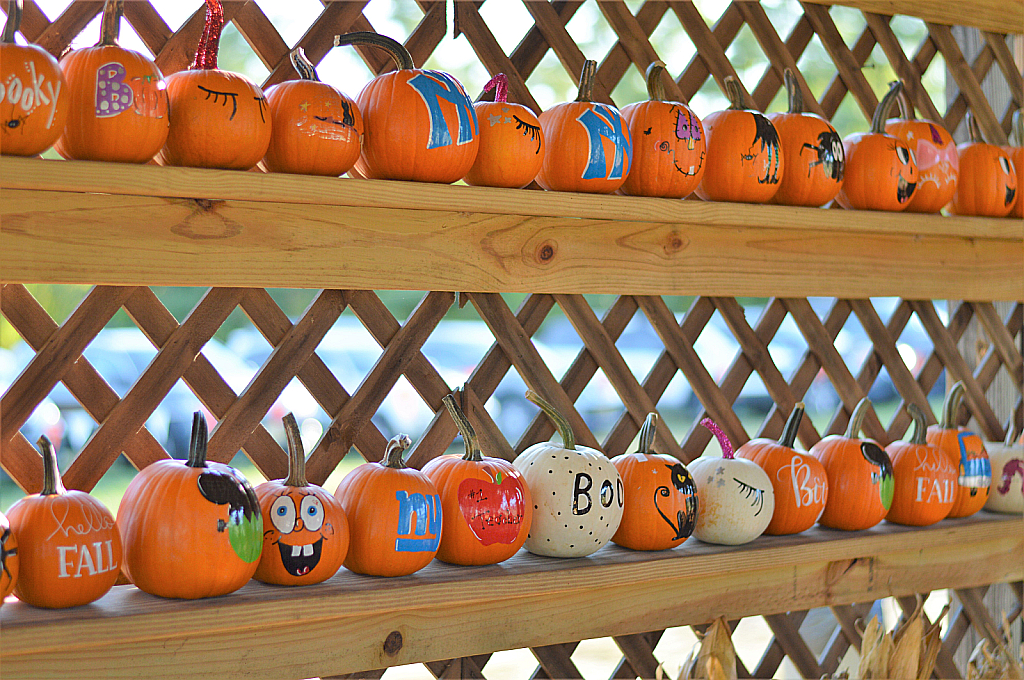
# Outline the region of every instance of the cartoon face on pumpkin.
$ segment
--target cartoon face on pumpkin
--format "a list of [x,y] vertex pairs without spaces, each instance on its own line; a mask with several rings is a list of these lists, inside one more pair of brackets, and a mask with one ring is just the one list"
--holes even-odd
[[703,139],[703,131],[699,121],[692,113],[684,109],[680,108],[676,110],[676,136],[678,140],[686,141],[689,150],[693,150],[696,142]]
[[264,541],[277,546],[283,568],[294,577],[303,576],[311,572],[320,563],[324,540],[330,540],[334,533],[333,524],[327,519],[324,504],[318,496],[304,488],[288,488],[274,498],[270,506],[269,515],[273,527],[264,532]]
[[1002,172],[1001,183],[1004,190],[1004,206],[1008,206],[1013,203],[1016,193],[1016,179],[1014,169],[1010,160],[1006,154],[1001,154],[998,160],[1000,169]]
[[919,173],[916,159],[913,152],[904,142],[894,139],[891,146],[897,158],[897,163],[893,164],[890,173],[898,175],[897,192],[897,199],[901,205],[909,201],[916,188]]

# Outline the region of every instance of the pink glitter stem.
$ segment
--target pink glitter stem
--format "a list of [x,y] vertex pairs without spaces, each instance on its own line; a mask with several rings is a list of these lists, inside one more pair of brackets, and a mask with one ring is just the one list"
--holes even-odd
[[705,418],[700,421],[700,424],[707,428],[714,434],[718,441],[723,453],[723,458],[729,459],[733,459],[733,447],[729,439],[719,425],[710,418]]
[[484,85],[484,92],[488,92],[493,89],[496,89],[495,102],[500,103],[507,103],[508,79],[504,73],[498,73]]

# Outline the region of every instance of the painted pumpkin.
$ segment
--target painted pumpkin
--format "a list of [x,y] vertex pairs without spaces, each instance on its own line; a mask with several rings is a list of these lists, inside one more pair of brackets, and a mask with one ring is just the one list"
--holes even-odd
[[542,166],[536,178],[537,183],[546,190],[594,193],[613,193],[624,184],[634,154],[628,126],[615,106],[592,102],[596,61],[586,60],[581,73],[577,99],[572,102],[558,104],[540,114],[539,121],[544,135],[546,147]]
[[[1007,429],[1007,435],[1004,443],[987,443],[986,448],[989,455],[992,473],[989,497],[984,507],[988,511],[1020,515],[1024,510],[1024,435],[1015,443],[1014,428],[1011,424]],[[1015,479],[1019,474],[1020,480]]]
[[523,475],[533,498],[534,507],[533,522],[524,546],[531,552],[543,556],[570,558],[584,557],[595,552],[608,542],[617,531],[623,514],[623,484],[616,467],[598,450],[576,444],[573,431],[567,420],[551,405],[531,390],[525,396],[538,406],[554,423],[562,439],[561,447],[549,442],[534,444],[518,455],[513,464]]
[[224,21],[222,0],[206,0],[206,27],[194,61],[188,70],[177,72],[166,77],[167,92],[171,113],[169,134],[159,157],[165,165],[245,170],[252,169],[264,156],[269,146],[272,127],[271,117],[263,91],[244,75],[217,69],[218,46]]
[[702,456],[690,462],[689,467],[695,481],[700,502],[700,510],[694,530],[694,536],[704,542],[725,545],[738,545],[750,542],[762,534],[772,519],[775,507],[774,490],[770,479],[763,469],[752,461],[734,457],[732,444],[720,427],[708,417],[700,422],[715,434],[723,453],[723,457]]
[[364,139],[360,157],[353,169],[358,176],[373,179],[411,180],[425,182],[451,183],[463,178],[473,165],[479,146],[479,124],[473,104],[459,81],[449,74],[434,70],[416,69],[412,57],[404,46],[391,38],[371,32],[357,32],[336,36],[334,45],[367,45],[385,50],[398,66],[397,70],[378,76],[365,86],[356,99],[364,121]]
[[958,470],[957,488],[954,503],[948,515],[952,518],[965,517],[974,514],[983,507],[988,498],[992,472],[988,454],[980,437],[966,428],[956,425],[958,412],[964,393],[963,382],[956,381],[945,398],[939,424],[928,427],[926,435],[927,442],[943,451]]
[[120,503],[118,521],[125,550],[124,573],[137,587],[148,593],[168,598],[195,599],[228,594],[242,587],[256,573],[263,541],[263,524],[258,500],[251,485],[239,471],[225,464],[207,461],[207,424],[201,413],[195,412],[188,458],[185,462],[168,459],[157,461],[142,469],[129,485]]
[[57,61],[42,48],[34,45],[17,45],[15,36],[20,27],[23,7],[23,1],[9,2],[8,14],[0,41],[0,155],[34,156],[50,148],[62,134],[67,116],[70,98],[65,80]]
[[886,517],[887,521],[905,525],[924,526],[933,524],[945,518],[953,505],[957,483],[957,470],[943,452],[927,443],[925,435],[927,425],[924,412],[916,404],[910,403],[907,408],[913,419],[914,430],[910,441],[894,441],[885,448],[892,462],[894,477],[894,491],[892,504]]
[[865,397],[856,406],[844,435],[829,435],[815,444],[810,451],[824,466],[828,481],[829,493],[825,509],[820,519],[821,524],[830,528],[853,531],[866,529],[875,526],[886,516],[892,503],[894,488],[893,464],[884,450],[873,440],[859,438],[859,432],[871,402]]
[[42,435],[38,442],[43,462],[43,486],[40,493],[22,498],[9,507],[7,515],[11,531],[17,538],[18,577],[14,585],[14,594],[22,601],[38,607],[53,608],[73,607],[95,601],[109,591],[117,579],[122,561],[122,544],[117,525],[109,510],[100,502],[85,492],[65,489],[59,474],[55,450],[49,439]]
[[[451,564],[468,565],[494,564],[506,560],[517,552],[526,540],[532,521],[534,507],[531,494],[521,473],[507,460],[482,455],[475,430],[452,395],[446,395],[442,400],[462,434],[466,449],[465,456],[445,455],[429,461],[421,470],[433,483],[441,497],[443,524],[437,559]],[[461,390],[454,393],[461,398]]]
[[627,195],[675,198],[682,198],[692,193],[700,183],[704,173],[706,145],[703,125],[691,109],[683,103],[665,100],[665,90],[661,79],[666,72],[664,62],[656,61],[648,67],[646,76],[649,101],[632,104],[622,108],[621,114],[629,129],[630,137],[633,141],[633,161],[620,192]]
[[[824,205],[835,198],[841,188],[845,170],[845,154],[842,140],[832,125],[821,116],[804,112],[802,91],[791,70],[787,68],[784,73],[788,99],[788,113],[774,113],[767,116],[777,130],[782,150],[787,166],[771,202],[776,204],[818,207]],[[766,533],[773,533],[770,528]]]
[[884,123],[903,86],[901,80],[890,83],[890,88],[875,110],[869,132],[850,135],[844,141],[846,160],[845,179],[836,200],[843,207],[849,209],[890,211],[897,212],[906,209],[916,189],[919,178],[919,172],[914,153],[905,142],[885,132]]
[[363,133],[363,120],[355,101],[336,88],[320,81],[314,66],[306,57],[301,47],[296,47],[289,55],[292,64],[299,75],[299,80],[291,80],[269,87],[265,93],[272,123],[272,132],[264,163],[270,172],[278,172],[339,177],[349,170],[359,158]]
[[169,129],[168,100],[163,77],[155,63],[143,54],[121,47],[118,42],[124,0],[106,0],[102,17],[100,42],[93,47],[71,51],[62,57],[60,64],[65,76],[70,97],[69,114],[63,134],[56,144],[56,151],[68,159],[139,163],[149,162],[160,150],[166,141]]
[[293,414],[289,413],[283,419],[289,450],[289,473],[287,479],[267,481],[253,489],[259,501],[264,528],[263,545],[260,560],[253,578],[267,583],[295,586],[319,583],[331,577],[340,569],[348,550],[349,536],[348,522],[340,502],[326,490],[307,481],[305,475],[305,458],[298,427]]
[[804,403],[796,404],[785,424],[781,437],[778,441],[762,438],[751,440],[740,447],[735,453],[736,457],[753,461],[765,471],[771,483],[774,494],[775,504],[772,518],[764,533],[771,535],[784,535],[802,532],[815,524],[824,510],[828,497],[828,479],[824,468],[818,460],[809,454],[799,452],[794,449],[795,438],[804,413]]
[[729,75],[724,81],[730,107],[723,111],[717,111],[705,117],[703,123],[707,138],[707,157],[704,177],[696,190],[697,195],[705,201],[723,201],[757,203],[767,203],[778,190],[785,167],[785,155],[777,130],[769,119],[760,112],[745,107],[742,89],[736,79]]
[[1017,171],[1007,152],[999,146],[985,143],[974,117],[968,110],[967,121],[969,141],[957,146],[960,159],[961,175],[950,205],[950,212],[960,215],[997,217],[1003,217],[1009,214],[1015,203],[1017,191]]
[[692,534],[699,514],[699,504],[696,486],[692,476],[685,465],[671,455],[655,453],[653,449],[658,416],[650,412],[641,428],[638,449],[635,453],[625,453],[612,459],[612,463],[618,471],[624,487],[624,504],[621,524],[611,540],[621,546],[635,550],[663,550],[679,546]]
[[537,117],[527,106],[507,102],[508,81],[504,73],[499,73],[485,85],[484,92],[495,90],[495,100],[491,102],[476,102],[474,106],[480,126],[480,142],[475,161],[463,180],[469,185],[514,188],[522,188],[531,183],[539,171],[544,158],[544,135]]
[[897,99],[901,118],[886,120],[885,132],[905,142],[914,153],[919,172],[917,185],[906,208],[906,212],[937,213],[950,202],[956,189],[959,172],[959,158],[956,145],[950,133],[940,124],[933,121],[916,119],[905,91],[901,91]]
[[1010,158],[1016,171],[1017,179],[1017,195],[1009,215],[1018,218],[1024,217],[1024,200],[1020,196],[1024,189],[1024,111],[1018,109],[1013,116],[1013,132],[1016,138],[1014,146],[1002,147]]
[[401,434],[390,439],[382,461],[362,464],[348,473],[338,486],[335,495],[340,501],[349,520],[350,532],[350,545],[344,564],[346,568],[356,573],[388,577],[408,575],[426,566],[435,557],[442,534],[442,503],[436,487],[421,471],[406,467],[402,459],[403,452],[412,444],[408,435]]
[[18,577],[20,561],[18,555],[18,544],[17,539],[10,528],[9,522],[4,514],[0,512],[0,606],[5,598],[12,593]]

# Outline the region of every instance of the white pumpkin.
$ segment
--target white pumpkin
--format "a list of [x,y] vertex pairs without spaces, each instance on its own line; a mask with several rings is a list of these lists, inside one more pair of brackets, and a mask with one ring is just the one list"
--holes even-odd
[[570,425],[553,407],[533,392],[528,390],[526,397],[539,406],[554,423],[564,441],[561,447],[549,442],[536,444],[523,451],[512,463],[523,475],[534,502],[533,520],[525,545],[526,549],[535,554],[554,557],[575,558],[590,555],[607,543],[618,529],[623,510],[623,486],[617,470],[608,458],[598,450],[577,445]]
[[1009,514],[1024,514],[1024,438],[1014,443],[1012,426],[1005,442],[1001,444],[985,442],[991,466],[990,494],[983,508],[990,511]]
[[688,467],[695,480],[700,507],[693,535],[703,542],[726,545],[738,545],[752,541],[763,533],[772,519],[775,506],[774,491],[770,479],[761,467],[749,460],[733,457],[732,445],[722,430],[710,419],[706,418],[700,422],[716,435],[723,451],[723,457],[700,457],[689,463]]

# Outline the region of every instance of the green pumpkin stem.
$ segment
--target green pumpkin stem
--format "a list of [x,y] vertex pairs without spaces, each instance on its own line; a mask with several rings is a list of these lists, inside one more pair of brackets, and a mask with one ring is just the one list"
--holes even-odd
[[124,0],[106,0],[103,9],[101,23],[100,40],[97,46],[117,46],[118,44],[121,19],[123,15]]
[[481,462],[483,459],[475,430],[462,409],[456,401],[453,395],[458,395],[461,401],[463,397],[465,388],[454,390],[453,394],[447,395],[442,400],[449,413],[456,424],[463,438],[465,446],[465,453],[462,460],[477,462]]
[[784,81],[787,92],[788,108],[787,112],[790,114],[800,114],[804,112],[804,104],[803,95],[799,85],[791,69],[787,68],[784,71]]
[[313,81],[320,82],[315,66],[306,56],[302,47],[295,47],[289,54],[290,61],[300,78],[300,80]]
[[1024,146],[1024,110],[1019,109],[1013,113],[1011,133],[1015,137],[1015,145],[1019,147]]
[[592,60],[586,60],[581,71],[577,98],[574,100],[577,102],[589,102],[593,101],[593,92],[596,76],[597,61]]
[[361,32],[353,32],[334,36],[334,46],[359,45],[370,45],[385,50],[392,58],[401,70],[415,69],[415,65],[412,56],[406,47],[394,39],[371,31],[363,31]]
[[748,110],[749,108],[745,103],[745,99],[744,92],[739,82],[735,77],[730,75],[724,79],[725,93],[730,103],[728,110]]
[[665,101],[666,94],[664,85],[661,79],[662,74],[666,71],[666,64],[662,61],[658,60],[651,63],[646,70],[646,86],[650,101]]
[[16,34],[20,28],[23,12],[23,0],[9,0],[7,17],[0,42],[4,44],[16,44],[15,38]]
[[555,425],[563,441],[563,448],[569,450],[576,450],[575,436],[571,426],[564,416],[557,411],[554,406],[545,400],[532,390],[527,390],[525,395],[527,399],[538,406],[552,421]]
[[976,119],[972,112],[969,109],[966,114],[966,121],[969,140],[972,143],[984,143],[984,139]]
[[650,454],[655,453],[653,448],[658,420],[658,416],[656,412],[647,413],[647,415],[639,433],[639,439],[637,453]]
[[1006,435],[1004,439],[1004,444],[1007,446],[1013,446],[1017,438],[1020,434],[1024,425],[1018,417],[1022,412],[1022,411],[1015,409],[1011,414],[1007,426]]
[[876,134],[885,134],[885,122],[889,115],[891,108],[898,98],[900,93],[903,89],[903,85],[901,80],[895,80],[890,83],[889,90],[877,106],[874,113],[871,124],[870,132]]
[[202,468],[206,466],[208,435],[207,423],[201,412],[197,411],[194,413],[188,457],[186,465],[192,468]]
[[297,487],[304,487],[309,486],[305,473],[305,455],[302,444],[298,425],[293,413],[288,413],[282,419],[287,439],[289,456],[288,477],[284,482],[284,486]]
[[957,426],[957,414],[959,410],[965,390],[964,385],[962,381],[957,381],[951,388],[944,401],[939,426],[943,429],[955,429]]
[[62,482],[59,469],[56,455],[56,451],[51,441],[45,435],[41,435],[37,443],[39,449],[43,460],[43,486],[39,494],[45,496],[66,494],[66,490]]
[[857,439],[861,430],[863,422],[869,409],[873,406],[869,398],[865,397],[858,402],[851,416],[844,436],[849,439]]
[[794,407],[785,424],[784,429],[778,443],[787,448],[793,448],[794,446],[798,430],[805,412],[805,404],[799,401]]
[[411,438],[406,434],[399,434],[389,440],[385,452],[384,457],[381,463],[385,467],[393,469],[403,469],[407,467],[402,458],[403,454],[412,444]]
[[927,425],[926,416],[923,410],[915,403],[911,403],[906,407],[913,420],[914,430],[910,439],[910,443],[914,445],[926,445],[926,433]]

